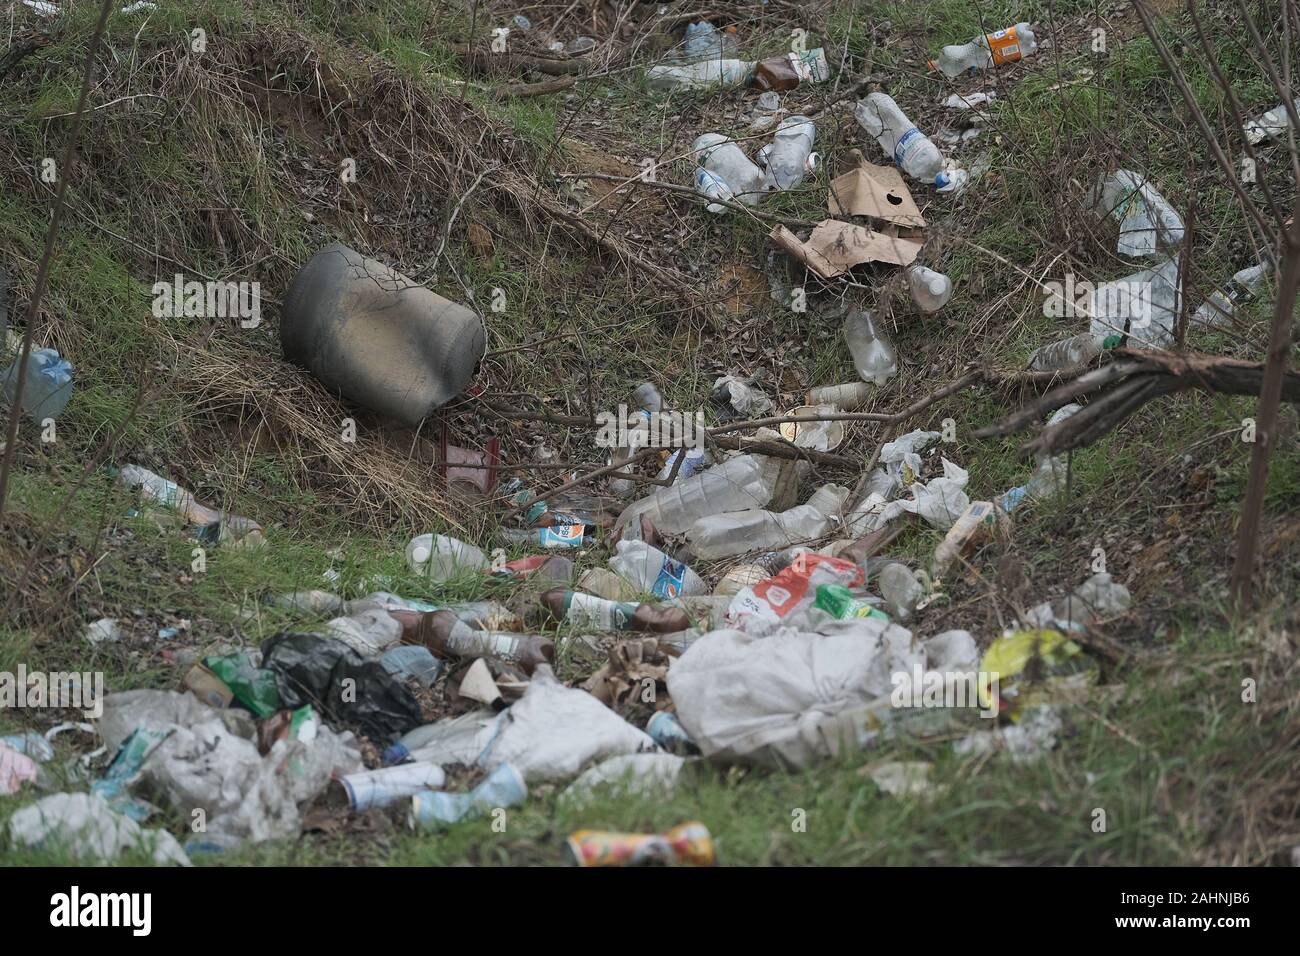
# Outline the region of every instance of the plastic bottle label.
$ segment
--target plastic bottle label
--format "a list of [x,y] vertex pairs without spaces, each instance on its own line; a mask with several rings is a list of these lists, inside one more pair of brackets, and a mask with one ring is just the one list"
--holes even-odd
[[574,591],[571,595],[566,615],[571,624],[581,627],[588,627],[598,630],[626,630],[635,609],[635,605],[626,605]]
[[1021,50],[1015,28],[1012,27],[989,34],[986,38],[992,57],[994,65],[999,65],[1021,59]]
[[684,583],[685,565],[666,557],[651,592],[663,598],[675,598],[680,594]]
[[558,548],[577,547],[582,544],[585,529],[585,525],[579,524],[561,525],[539,529],[539,544],[546,548]]
[[901,167],[908,153],[913,149],[915,144],[923,137],[918,128],[912,127],[898,140],[894,152],[894,157],[895,163]]

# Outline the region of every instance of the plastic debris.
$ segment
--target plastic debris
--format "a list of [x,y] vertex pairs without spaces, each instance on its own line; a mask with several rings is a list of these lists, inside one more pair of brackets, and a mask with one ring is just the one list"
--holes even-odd
[[175,839],[164,830],[145,830],[134,821],[113,811],[101,796],[81,793],[61,793],[48,796],[13,813],[8,822],[10,838],[14,845],[68,851],[81,862],[108,863],[116,860],[124,853],[138,848],[158,864],[190,866],[190,860]]
[[450,825],[472,816],[522,804],[527,797],[527,789],[524,778],[516,768],[507,763],[499,763],[486,779],[467,793],[451,793],[439,791],[425,791],[412,795],[408,821],[411,828]]
[[571,864],[583,867],[640,865],[649,864],[712,866],[715,862],[713,842],[709,830],[701,823],[693,822],[680,825],[663,834],[646,835],[584,830],[577,831],[569,837],[566,847]]

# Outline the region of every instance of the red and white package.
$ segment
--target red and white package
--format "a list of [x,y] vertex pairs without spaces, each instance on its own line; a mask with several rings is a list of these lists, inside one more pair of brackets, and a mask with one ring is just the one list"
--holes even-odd
[[805,610],[813,604],[818,586],[825,584],[838,584],[848,587],[857,587],[865,581],[862,569],[852,561],[801,551],[792,563],[776,575],[744,589],[737,593],[729,605],[728,618],[743,629],[745,619],[755,617],[775,623],[779,623],[797,611]]

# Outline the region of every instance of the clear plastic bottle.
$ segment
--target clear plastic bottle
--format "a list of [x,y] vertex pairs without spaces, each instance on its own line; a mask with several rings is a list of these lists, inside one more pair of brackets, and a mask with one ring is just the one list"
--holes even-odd
[[918,307],[928,313],[937,312],[945,306],[952,296],[953,288],[951,280],[944,274],[920,265],[911,265],[907,271],[911,293]]
[[876,330],[871,314],[865,310],[855,310],[848,315],[843,330],[843,335],[859,374],[864,382],[870,382],[878,386],[883,385],[898,372],[894,350],[888,341]]
[[1197,310],[1192,321],[1202,325],[1217,327],[1229,324],[1240,308],[1255,298],[1257,292],[1272,271],[1271,263],[1267,261],[1239,271],[1219,289],[1214,291]]
[[612,570],[636,586],[640,592],[651,593],[663,598],[707,594],[708,588],[704,581],[688,566],[671,558],[659,549],[640,541],[623,540],[616,545],[616,554],[608,561]]
[[646,72],[647,83],[652,90],[669,91],[676,89],[705,89],[716,86],[733,87],[748,83],[755,69],[755,62],[729,58],[725,59],[711,59],[684,65],[655,65]]
[[[23,411],[37,423],[47,418],[56,418],[63,411],[71,397],[73,385],[72,366],[52,348],[32,349],[28,357],[22,400]],[[11,407],[15,400],[22,359],[20,352],[13,362],[3,373],[3,391],[7,402]]]
[[1180,216],[1145,177],[1131,170],[1120,169],[1103,177],[1092,192],[1091,203],[1094,212],[1101,217],[1110,216],[1120,223],[1117,251],[1123,255],[1136,258],[1155,255],[1159,251],[1169,252],[1181,245],[1184,235],[1184,224]]
[[435,581],[446,581],[459,575],[482,570],[489,566],[489,562],[483,552],[474,546],[454,538],[439,534],[423,534],[411,539],[405,551],[408,564],[414,572]]
[[1091,333],[1086,332],[1042,346],[1032,353],[1029,360],[1029,369],[1036,371],[1048,371],[1072,367],[1089,361],[1101,352],[1101,346]]
[[667,535],[684,533],[697,519],[706,515],[749,508],[762,508],[770,501],[775,491],[780,469],[780,460],[756,455],[740,455],[729,459],[690,478],[658,489],[652,494],[630,505],[619,518],[619,527],[625,527],[636,518],[647,516],[658,533]]
[[1139,347],[1165,348],[1172,344],[1181,298],[1179,257],[1172,256],[1160,264],[1098,287],[1090,297],[1090,332],[1098,344],[1104,346],[1105,340],[1114,335],[1129,334]]
[[897,165],[916,180],[932,183],[944,167],[943,156],[933,142],[921,133],[892,98],[882,92],[875,92],[856,104],[855,117],[860,125],[877,140],[882,150],[892,157]]
[[775,126],[781,113],[781,99],[779,93],[770,90],[760,94],[755,103],[751,122],[749,128],[750,132],[755,133],[765,132]]
[[[652,383],[646,382],[638,386],[633,393],[632,401],[637,410],[638,426],[644,425],[648,428],[650,417],[662,411],[662,398],[657,388]],[[628,477],[619,477],[626,472],[614,472],[609,483],[610,490],[616,497],[625,499],[631,496],[635,490],[635,482]],[[639,446],[628,445],[615,451],[614,462],[626,462],[640,450]]]
[[871,384],[866,382],[856,382],[838,385],[822,386],[810,390],[807,395],[806,403],[810,405],[832,405],[844,411],[850,411],[864,407],[871,399],[873,388]]
[[732,33],[717,29],[711,22],[702,20],[687,25],[683,42],[675,49],[673,58],[678,62],[697,62],[703,60],[734,57],[737,52],[737,37]]
[[712,560],[756,550],[772,550],[820,537],[830,529],[832,516],[838,514],[849,494],[848,489],[829,483],[818,489],[806,503],[782,512],[751,509],[705,516],[696,521],[686,533],[692,552],[703,559]]
[[[760,167],[750,160],[738,144],[730,138],[718,133],[706,133],[697,138],[692,148],[700,164],[696,177],[696,190],[709,198],[723,199],[755,206],[767,190],[764,173]],[[712,213],[727,212],[727,207],[711,204],[705,208]]]
[[924,595],[924,590],[913,571],[905,565],[896,562],[885,565],[879,573],[878,587],[886,606],[886,610],[894,617],[900,620],[907,620],[916,609]]
[[816,131],[815,125],[808,117],[796,114],[788,117],[781,122],[776,131],[772,142],[761,149],[758,154],[758,161],[765,166],[764,185],[769,190],[789,190],[797,187],[816,165],[816,154],[812,152]]
[[938,60],[931,61],[930,66],[943,72],[948,78],[953,79],[968,71],[975,72],[1033,55],[1038,49],[1037,39],[1029,23],[1021,22],[1012,27],[979,37],[966,44],[944,46]]

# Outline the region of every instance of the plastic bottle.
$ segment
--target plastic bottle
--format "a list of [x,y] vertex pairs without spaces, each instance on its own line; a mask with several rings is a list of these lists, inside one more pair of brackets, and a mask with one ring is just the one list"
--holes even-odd
[[[644,439],[648,439],[650,419],[662,410],[662,398],[654,384],[646,382],[634,389],[632,401],[636,412],[628,417],[627,422],[629,429],[645,428]],[[627,472],[615,472],[609,483],[611,492],[618,498],[628,498],[635,491],[635,483],[631,478],[619,477]],[[613,461],[618,462],[627,461],[640,450],[641,444],[630,444],[616,450]]]
[[975,501],[970,504],[962,515],[955,521],[943,540],[934,551],[931,567],[932,578],[936,579],[946,572],[956,559],[979,545],[990,532],[999,513],[992,503],[987,501]]
[[931,183],[943,169],[943,156],[935,145],[911,123],[903,111],[892,98],[882,92],[875,92],[856,104],[855,117],[860,125],[875,138],[884,152],[892,157],[897,165],[915,179]]
[[905,565],[896,562],[885,565],[881,570],[878,580],[878,588],[889,612],[900,620],[906,620],[916,609],[924,593],[924,589],[914,573]]
[[705,89],[716,86],[733,87],[748,84],[756,65],[751,61],[728,59],[711,59],[684,65],[657,65],[649,69],[646,74],[647,84],[652,90],[669,91],[676,89]]
[[781,111],[781,98],[777,92],[770,90],[761,94],[756,100],[749,129],[753,133],[760,133],[772,128],[776,124]]
[[1242,306],[1254,299],[1258,290],[1272,271],[1271,263],[1266,261],[1239,271],[1219,289],[1214,291],[1193,315],[1193,320],[1199,324],[1215,327],[1227,325]]
[[673,471],[677,458],[685,456],[676,474],[679,479],[688,478],[704,469],[711,461],[704,448],[693,447],[688,449],[678,449],[671,453],[665,464],[657,475],[657,480],[667,480]]
[[1060,341],[1050,343],[1039,348],[1032,353],[1029,360],[1029,369],[1036,371],[1046,371],[1069,368],[1087,362],[1101,353],[1102,347],[1091,333],[1085,332]]
[[598,567],[589,569],[582,574],[576,583],[576,590],[609,600],[621,602],[636,600],[640,593],[640,589],[626,578],[608,569]]
[[1038,43],[1029,23],[1021,22],[1012,27],[979,37],[966,44],[944,46],[938,59],[930,62],[931,68],[941,70],[949,79],[953,79],[968,71],[975,72],[1033,55],[1038,50]]
[[[695,181],[697,191],[708,197],[753,205],[758,203],[767,189],[764,172],[750,160],[738,144],[730,138],[718,133],[706,133],[697,138],[692,148],[700,164]],[[710,203],[705,209],[714,214],[726,212],[727,207]]]
[[822,386],[810,390],[807,395],[806,404],[813,405],[832,405],[842,410],[849,411],[862,408],[869,403],[874,387],[868,382],[855,382],[839,385]]
[[709,21],[702,20],[687,25],[683,42],[676,47],[670,57],[665,58],[665,62],[689,63],[704,60],[734,57],[737,51],[737,39],[734,33],[718,29]]
[[439,534],[423,534],[411,539],[405,551],[408,564],[415,573],[439,582],[451,579],[458,575],[487,568],[490,564],[483,552],[477,548],[457,539]]
[[530,674],[538,664],[552,663],[555,653],[554,644],[544,637],[474,629],[459,619],[453,611],[443,610],[421,615],[415,636],[418,643],[441,657],[487,657],[519,665]]
[[[28,357],[22,400],[23,411],[33,420],[39,423],[48,418],[57,418],[70,400],[73,386],[73,372],[71,364],[60,356],[57,350],[46,348],[32,349]],[[3,393],[10,407],[14,404],[20,372],[23,366],[21,352],[3,373]]]
[[816,165],[816,154],[812,152],[816,131],[815,125],[808,117],[797,114],[785,118],[777,128],[772,143],[765,146],[758,152],[758,160],[765,166],[764,185],[767,190],[788,190],[797,187]]
[[1092,208],[1099,217],[1110,216],[1120,222],[1117,250],[1120,254],[1131,257],[1153,256],[1158,250],[1172,251],[1182,243],[1185,229],[1181,217],[1145,177],[1131,170],[1120,169],[1103,177],[1092,193]]
[[674,560],[658,549],[644,542],[623,540],[616,545],[616,553],[609,561],[610,568],[644,592],[652,593],[663,598],[672,598],[685,595],[698,595],[708,593],[708,587],[696,573],[683,563]]
[[946,275],[923,266],[911,265],[907,271],[911,293],[918,307],[928,313],[934,313],[943,308],[951,298],[953,290],[952,282]]
[[772,499],[780,472],[779,460],[756,455],[740,455],[731,458],[690,478],[659,489],[628,507],[619,518],[618,527],[626,528],[633,520],[642,516],[648,517],[659,535],[683,534],[697,519],[709,514],[763,507]]
[[848,315],[843,330],[844,338],[852,356],[859,375],[863,380],[879,386],[884,384],[898,372],[895,354],[889,342],[877,332],[870,312],[863,310],[855,310]]
[[511,544],[530,545],[547,549],[567,549],[591,546],[595,542],[594,538],[586,533],[587,529],[583,524],[545,526],[540,528],[520,529],[503,528],[498,532],[501,539]]
[[791,52],[760,61],[756,64],[753,85],[760,90],[792,90],[804,83],[820,83],[829,79],[829,69],[823,47],[801,52]]
[[144,497],[180,514],[187,523],[200,529],[198,537],[205,542],[232,541],[245,546],[257,546],[264,542],[264,537],[260,525],[248,518],[229,514],[202,504],[192,494],[175,483],[141,466],[129,464],[122,467],[117,476],[120,484],[129,489],[139,489]]
[[711,560],[757,550],[774,550],[822,536],[830,528],[832,516],[838,513],[849,493],[848,489],[829,483],[817,490],[807,503],[782,512],[753,509],[705,516],[696,521],[686,533],[692,552],[701,558]]
[[[1286,104],[1282,103],[1258,117],[1247,121],[1244,125],[1244,133],[1248,142],[1252,145],[1257,145],[1265,140],[1278,137],[1287,131],[1289,124],[1289,117]],[[1292,104],[1300,117],[1300,96]]]
[[1173,343],[1175,325],[1180,307],[1180,258],[1172,256],[1160,264],[1098,287],[1089,298],[1090,332],[1097,343],[1103,347],[1110,336],[1129,334],[1139,347],[1165,348]]
[[621,603],[565,589],[552,589],[540,595],[542,605],[552,618],[559,622],[567,622],[575,626],[604,631],[646,631],[668,633],[686,630],[690,625],[689,615],[681,608],[661,608],[649,604]]

